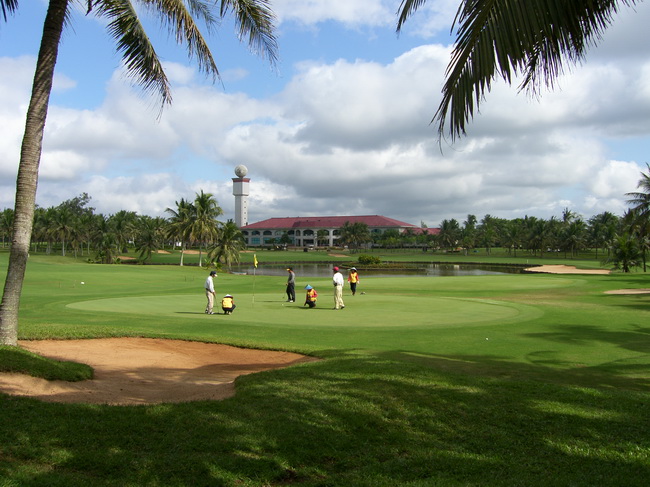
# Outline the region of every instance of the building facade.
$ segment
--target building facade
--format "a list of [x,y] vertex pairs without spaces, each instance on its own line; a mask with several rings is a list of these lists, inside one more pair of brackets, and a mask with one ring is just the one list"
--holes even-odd
[[410,230],[417,234],[422,232],[421,228],[414,225],[379,215],[368,215],[364,216],[338,216],[273,218],[240,227],[248,246],[262,246],[280,242],[286,233],[288,240],[288,245],[303,247],[326,247],[337,246],[341,227],[347,222],[351,224],[358,223],[364,223],[368,226],[371,236],[380,235],[388,230],[396,230],[400,233]]

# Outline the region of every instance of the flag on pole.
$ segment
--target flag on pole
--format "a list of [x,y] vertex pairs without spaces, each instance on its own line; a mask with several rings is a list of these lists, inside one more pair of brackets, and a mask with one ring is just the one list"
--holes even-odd
[[258,265],[258,261],[256,257],[256,254],[254,254],[254,266],[256,269]]

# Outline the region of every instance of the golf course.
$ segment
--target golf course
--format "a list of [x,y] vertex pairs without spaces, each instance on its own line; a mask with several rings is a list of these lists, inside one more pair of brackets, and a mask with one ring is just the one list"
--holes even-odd
[[[297,302],[286,302],[285,277],[220,271],[214,281],[218,300],[228,292],[238,305],[233,315],[205,315],[204,282],[209,270],[195,265],[100,265],[69,257],[35,254],[30,257],[21,300],[19,333],[20,347],[0,347],[0,376],[19,375],[52,382],[89,383],[98,371],[71,358],[64,362],[28,351],[30,344],[79,340],[92,356],[92,343],[108,340],[114,362],[128,353],[119,340],[146,339],[166,343],[165,355],[154,364],[143,363],[128,379],[146,389],[145,368],[171,369],[165,358],[187,344],[209,346],[206,364],[190,361],[175,381],[165,378],[170,398],[131,404],[118,401],[63,401],[0,390],[0,486],[647,486],[650,478],[650,293],[650,277],[647,273],[571,274],[530,273],[447,277],[370,277],[360,270],[361,279],[356,296],[344,289],[345,309],[333,310],[331,277],[296,276]],[[225,394],[213,399],[172,394],[199,371],[202,380],[234,370]],[[260,266],[279,263],[290,254],[291,261],[323,259],[313,253],[259,251]],[[568,264],[595,268],[599,263],[543,258],[533,264]],[[249,367],[229,362],[220,354],[251,353]],[[303,305],[306,284],[318,290],[317,306],[311,309]],[[355,255],[328,257],[332,265],[354,266]],[[392,253],[381,260],[412,261],[415,255]],[[8,254],[0,251],[0,272],[6,276]],[[491,262],[508,263],[509,256],[491,258]]]

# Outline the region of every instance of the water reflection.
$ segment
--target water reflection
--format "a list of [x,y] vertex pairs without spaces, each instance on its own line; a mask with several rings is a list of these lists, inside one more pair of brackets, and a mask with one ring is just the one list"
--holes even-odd
[[[410,263],[408,268],[359,269],[361,276],[374,277],[399,277],[430,276],[434,277],[518,274],[522,271],[522,267],[510,266],[499,266],[491,265],[423,263],[415,265]],[[257,269],[250,265],[233,266],[233,273],[252,274],[271,276],[286,276],[288,264],[269,265],[259,265]],[[332,264],[317,264],[300,263],[290,264],[297,276],[312,277],[328,277],[332,275]],[[351,265],[340,268],[344,275]]]

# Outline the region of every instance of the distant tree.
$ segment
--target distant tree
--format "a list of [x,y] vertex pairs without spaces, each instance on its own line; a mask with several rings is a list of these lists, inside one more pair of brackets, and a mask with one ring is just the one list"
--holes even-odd
[[132,211],[121,210],[109,217],[109,222],[120,251],[123,253],[128,253],[128,246],[134,239],[138,217],[137,213]]
[[52,210],[52,219],[50,223],[49,233],[62,243],[62,256],[66,256],[66,241],[72,238],[77,224],[77,219],[69,207],[65,206],[60,206]]
[[13,229],[14,210],[9,208],[5,208],[0,214],[0,234],[2,235],[3,247],[6,247],[7,242],[11,240]]
[[323,245],[327,245],[329,242],[329,231],[326,229],[319,229],[317,232],[317,243],[319,246]]
[[521,246],[524,238],[525,228],[521,219],[509,221],[505,227],[503,235],[503,244],[508,250],[510,252],[516,257],[517,253],[517,249]]
[[361,245],[371,241],[370,231],[368,225],[362,222],[358,222],[352,223],[347,220],[340,229],[340,235],[339,240],[342,245],[347,245],[352,249],[358,249]]
[[292,244],[292,240],[288,233],[286,232],[284,232],[281,236],[279,240],[279,243],[282,245],[288,245]]
[[162,219],[153,218],[148,216],[142,216],[138,218],[136,225],[137,229],[137,235],[135,241],[135,248],[138,253],[138,260],[143,263],[150,259],[155,251],[156,252],[160,249],[162,238],[161,225],[162,227]]
[[205,193],[202,189],[196,196],[193,205],[194,211],[191,222],[189,234],[193,241],[198,243],[199,247],[199,268],[202,264],[202,254],[203,248],[216,239],[219,223],[217,218],[224,213],[217,201],[211,193]]
[[438,234],[438,241],[441,247],[449,249],[455,248],[458,244],[461,237],[461,229],[457,219],[446,219],[441,222],[440,231]]
[[609,248],[608,244],[612,242],[616,234],[620,220],[617,216],[610,212],[607,211],[592,217],[588,220],[588,241],[591,246],[596,249],[596,257],[598,260],[598,249]]
[[119,254],[120,248],[119,243],[111,227],[110,219],[102,214],[96,216],[96,231],[94,235],[94,246],[96,254],[96,259],[103,264],[114,264]]
[[641,173],[641,178],[638,183],[638,192],[627,193],[629,203],[633,205],[627,218],[627,222],[633,235],[638,238],[640,250],[641,250],[644,273],[647,269],[647,255],[650,250],[650,164],[646,163],[648,173]]
[[224,225],[219,228],[215,242],[208,250],[208,258],[210,263],[223,263],[230,269],[232,265],[240,263],[240,253],[245,247],[245,240],[241,231],[232,220],[228,220]]
[[583,249],[587,243],[587,225],[581,218],[575,217],[567,224],[563,224],[561,235],[561,245],[565,252],[565,258],[567,250],[571,252],[571,257],[576,257],[579,250]]
[[641,263],[641,253],[637,241],[629,234],[626,233],[619,236],[616,236],[612,244],[612,245],[609,257],[604,262],[604,264],[612,264],[615,269],[619,269],[626,273],[630,272],[631,268],[639,266]]
[[168,208],[164,211],[170,214],[169,222],[166,235],[175,242],[179,241],[181,247],[180,266],[184,266],[184,254],[186,246],[191,239],[191,228],[195,212],[194,207],[190,201],[181,198],[181,201],[175,201],[176,209]]

